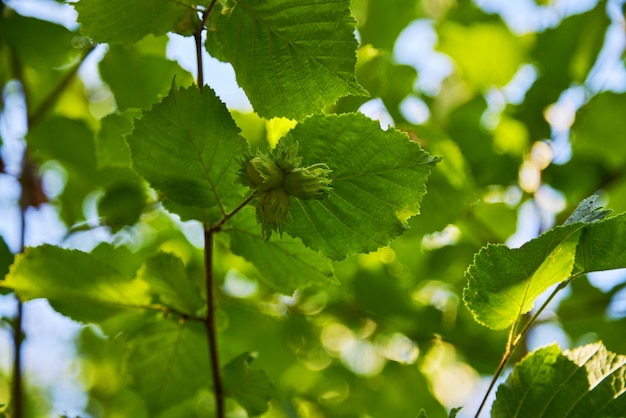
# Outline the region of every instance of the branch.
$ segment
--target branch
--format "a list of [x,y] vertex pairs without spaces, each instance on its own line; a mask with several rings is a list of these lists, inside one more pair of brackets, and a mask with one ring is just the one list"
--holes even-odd
[[570,277],[560,283],[526,323],[523,327],[520,332],[515,335],[515,331],[517,327],[517,322],[512,326],[507,343],[507,347],[499,364],[492,378],[489,386],[475,415],[475,418],[478,418],[484,406],[489,395],[494,387],[497,380],[500,376],[515,350],[517,349],[540,315],[547,307],[554,298],[557,293],[569,285],[575,278],[579,277],[582,273]]
[[226,213],[224,217],[217,223],[208,230],[212,232],[217,232],[221,230],[224,224],[230,219],[237,213],[252,201],[257,195],[256,190],[255,190],[243,201],[236,207],[228,213]]
[[63,78],[55,87],[44,99],[38,107],[32,113],[28,115],[28,126],[31,127],[38,123],[45,114],[55,103],[59,97],[64,91],[76,75],[82,64],[85,60],[95,48],[95,45],[92,45],[86,49],[78,62],[67,72]]
[[209,359],[211,366],[213,385],[213,389],[216,407],[216,418],[225,418],[224,401],[225,394],[222,383],[221,370],[219,361],[216,322],[216,300],[214,279],[213,272],[213,239],[214,231],[211,229],[205,229],[205,246],[204,250],[205,260],[205,276],[207,308],[207,315],[204,321],[207,333],[209,352]]
[[203,70],[202,47],[202,33],[205,28],[208,18],[211,12],[215,5],[217,0],[212,0],[211,4],[207,8],[202,14],[201,22],[198,25],[193,35],[195,43],[196,50],[197,66],[197,84],[201,92],[203,91],[204,81]]

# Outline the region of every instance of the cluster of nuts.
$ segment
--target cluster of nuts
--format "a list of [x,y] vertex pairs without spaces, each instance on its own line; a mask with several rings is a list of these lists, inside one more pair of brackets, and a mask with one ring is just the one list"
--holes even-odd
[[257,220],[261,225],[264,238],[268,241],[274,231],[282,235],[285,226],[290,220],[291,197],[308,200],[325,198],[331,190],[332,181],[328,176],[332,172],[326,164],[320,163],[302,167],[302,158],[297,156],[298,148],[297,143],[282,140],[274,150],[268,154],[258,151],[255,155],[247,154],[239,162],[241,167],[239,171],[238,181],[243,184],[255,190],[258,196],[257,207]]

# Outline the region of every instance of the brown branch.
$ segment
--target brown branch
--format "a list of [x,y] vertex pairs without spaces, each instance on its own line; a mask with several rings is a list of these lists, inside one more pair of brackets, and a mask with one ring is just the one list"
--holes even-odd
[[213,271],[213,245],[214,231],[210,229],[205,229],[205,246],[204,250],[205,260],[205,277],[207,308],[207,315],[204,323],[206,327],[209,351],[209,359],[211,366],[213,385],[216,409],[216,418],[225,418],[224,401],[225,394],[222,382],[221,371],[219,359],[216,322],[216,299],[214,278]]

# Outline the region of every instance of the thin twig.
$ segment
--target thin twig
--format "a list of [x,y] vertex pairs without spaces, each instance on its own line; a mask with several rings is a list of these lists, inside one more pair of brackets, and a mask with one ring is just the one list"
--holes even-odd
[[215,399],[216,411],[216,418],[225,418],[224,403],[224,391],[222,383],[220,364],[219,359],[217,335],[216,320],[216,300],[214,279],[213,272],[213,240],[214,232],[210,229],[205,229],[205,246],[204,250],[205,260],[205,279],[207,306],[208,310],[205,322],[207,334],[209,350],[209,359],[211,366],[213,382],[213,390]]
[[519,333],[515,334],[515,331],[517,327],[517,320],[511,329],[507,343],[507,347],[498,367],[492,378],[489,386],[475,415],[475,418],[478,418],[484,406],[489,395],[494,387],[496,382],[502,373],[506,365],[514,352],[518,347],[537,320],[539,316],[547,307],[559,291],[563,289],[577,277],[583,273],[579,273],[566,279],[560,283],[526,323]]
[[256,191],[254,191],[236,207],[232,210],[224,215],[224,216],[220,221],[209,229],[213,232],[218,232],[222,229],[223,225],[237,213],[252,201],[257,195]]
[[80,59],[65,75],[52,91],[48,94],[34,111],[28,115],[28,124],[29,128],[37,124],[45,114],[55,103],[59,97],[64,91],[76,75],[82,64],[95,48],[95,45],[92,45],[84,51]]

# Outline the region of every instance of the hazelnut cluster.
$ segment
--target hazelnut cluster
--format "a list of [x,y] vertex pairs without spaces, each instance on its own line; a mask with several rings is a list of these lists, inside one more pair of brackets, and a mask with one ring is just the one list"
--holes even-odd
[[319,163],[308,166],[302,166],[302,158],[297,155],[298,151],[297,143],[283,140],[268,154],[258,151],[256,155],[248,154],[239,160],[240,168],[237,181],[257,191],[258,197],[256,208],[257,220],[261,225],[264,238],[268,241],[274,231],[282,235],[285,226],[290,220],[291,196],[304,200],[321,199],[327,196],[332,189],[329,175],[332,171],[325,163]]

